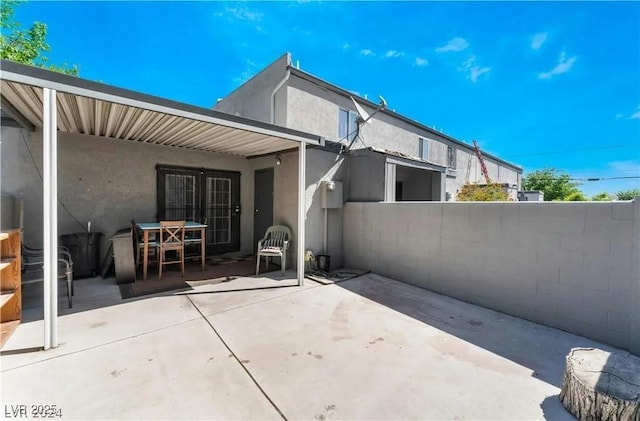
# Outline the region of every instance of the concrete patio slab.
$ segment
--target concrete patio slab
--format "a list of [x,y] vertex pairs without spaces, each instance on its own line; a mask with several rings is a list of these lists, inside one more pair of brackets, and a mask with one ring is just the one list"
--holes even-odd
[[[76,281],[74,308],[68,309],[65,292],[60,290],[58,329],[60,341],[60,347],[44,352],[32,352],[43,345],[42,294],[42,284],[31,285],[24,298],[25,306],[22,323],[3,348],[2,369],[9,369],[42,360],[72,353],[175,325],[202,317],[186,295],[176,292],[169,292],[123,300],[114,279],[91,278]],[[228,283],[196,285],[189,293],[193,299],[204,293],[221,292],[225,294],[210,294],[213,307],[208,314],[258,302],[268,298],[299,291],[296,285],[295,272],[289,271],[283,276],[278,272],[264,274],[258,277],[240,278]],[[307,287],[319,285],[309,280]],[[278,288],[281,286],[290,286],[293,288]],[[207,312],[207,305],[202,307]]]
[[[573,419],[557,400],[566,354],[571,347],[611,348],[590,340],[459,301],[373,274],[330,285],[321,285],[306,279],[304,287],[273,288],[296,280],[270,274],[234,280],[231,284],[198,285],[187,294],[166,293],[122,301],[116,289],[101,290],[99,280],[78,284],[80,302],[59,319],[61,347],[40,353],[28,349],[42,344],[42,320],[22,324],[1,352],[3,404],[56,404],[63,409],[64,419],[269,419],[283,416],[289,419],[554,419]],[[91,287],[101,291],[100,299],[90,300],[84,295]],[[31,307],[32,314],[42,309]]]
[[[601,345],[592,341],[455,300],[376,275],[366,275],[357,279],[305,291],[263,303],[208,317],[212,324],[285,415],[291,419],[456,419],[572,419],[557,400],[564,363],[565,350],[576,345]],[[473,338],[486,338],[485,343]]]
[[287,271],[284,277],[280,277],[280,272],[275,272],[255,277],[239,278],[227,283],[194,286],[192,291],[188,291],[183,294],[188,296],[191,300],[205,316],[219,313],[289,295],[299,293],[300,291],[321,286],[322,285],[306,278],[302,287],[298,287],[294,271]]
[[43,320],[22,323],[3,348],[2,369],[8,369],[59,356],[73,353],[120,340],[137,336],[199,318],[199,313],[185,296],[165,296],[133,301],[122,301],[118,304],[64,315],[58,318],[58,332],[60,347],[43,352],[21,352],[19,351],[42,347],[44,326]]
[[[62,412],[62,419],[281,419],[280,415],[258,389],[235,359],[229,357],[229,351],[216,336],[211,334],[211,327],[202,318],[150,333],[117,341],[81,352],[2,372],[3,404],[10,405],[55,404]],[[179,301],[175,296],[172,301]]]

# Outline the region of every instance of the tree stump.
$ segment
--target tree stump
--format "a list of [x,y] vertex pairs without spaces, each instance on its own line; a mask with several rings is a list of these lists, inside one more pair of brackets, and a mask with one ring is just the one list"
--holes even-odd
[[573,348],[567,356],[562,389],[559,396],[563,406],[580,420],[640,421],[640,359],[626,352],[612,353],[592,348]]

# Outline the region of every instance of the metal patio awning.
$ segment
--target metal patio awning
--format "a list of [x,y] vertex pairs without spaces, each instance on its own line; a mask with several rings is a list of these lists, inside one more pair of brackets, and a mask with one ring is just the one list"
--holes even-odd
[[62,132],[77,133],[124,140],[230,154],[248,157],[278,152],[298,146],[294,142],[316,145],[324,145],[322,137],[249,119],[115,87],[33,67],[2,60],[0,66],[0,96],[2,109],[20,124],[31,129],[42,128],[43,88],[57,90],[57,129]]
[[305,190],[306,145],[323,146],[325,141],[322,137],[249,119],[102,84],[46,70],[2,60],[0,64],[0,108],[20,125],[31,130],[42,129],[43,159],[44,273],[44,349],[58,347],[57,326],[57,252],[58,247],[57,216],[57,131],[98,136],[107,139],[117,139],[251,157],[294,149],[298,149],[297,210],[297,276],[299,285],[303,285],[304,271],[305,218],[306,201]]

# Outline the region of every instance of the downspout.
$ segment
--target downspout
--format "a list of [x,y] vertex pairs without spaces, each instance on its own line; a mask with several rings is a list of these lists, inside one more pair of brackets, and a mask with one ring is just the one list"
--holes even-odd
[[286,70],[285,76],[279,81],[272,91],[271,95],[270,124],[275,124],[275,98],[276,94],[288,80],[290,76],[290,67],[289,69],[290,64],[288,64]]

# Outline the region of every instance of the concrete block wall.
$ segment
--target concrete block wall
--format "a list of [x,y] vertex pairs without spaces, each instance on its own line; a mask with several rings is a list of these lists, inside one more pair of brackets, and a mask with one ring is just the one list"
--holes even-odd
[[640,197],[630,202],[521,203],[515,202],[485,203],[437,203],[429,202],[397,203],[348,203],[344,210],[343,257],[345,266],[365,269],[459,299],[598,340],[640,354]]

